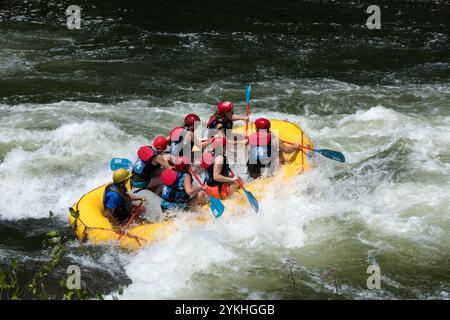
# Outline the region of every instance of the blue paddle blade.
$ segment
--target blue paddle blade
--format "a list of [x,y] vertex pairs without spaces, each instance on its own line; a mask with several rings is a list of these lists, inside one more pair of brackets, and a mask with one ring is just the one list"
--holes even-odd
[[345,156],[340,152],[332,150],[326,149],[318,149],[320,150],[315,150],[315,152],[319,153],[326,157],[334,160],[340,162],[345,162]]
[[254,210],[256,212],[260,211],[259,210],[259,204],[257,200],[252,193],[244,188],[245,189],[243,189],[251,206]]
[[222,215],[225,209],[225,208],[222,202],[218,199],[210,196],[210,200],[211,210],[215,217],[218,218]]
[[247,87],[246,92],[246,103],[249,104],[250,102],[251,89],[251,85],[250,83]]
[[113,171],[122,168],[126,170],[130,170],[131,169],[133,164],[132,163],[130,160],[123,158],[113,158],[110,163],[110,169]]

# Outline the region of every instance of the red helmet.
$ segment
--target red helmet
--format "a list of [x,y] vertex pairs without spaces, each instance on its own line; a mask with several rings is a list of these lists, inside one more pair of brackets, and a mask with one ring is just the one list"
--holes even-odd
[[184,156],[180,156],[182,157],[177,157],[173,160],[174,166],[175,169],[180,171],[181,170],[185,169],[189,164],[190,166],[191,161],[188,157]]
[[259,118],[255,121],[255,125],[257,129],[263,129],[270,130],[270,127],[271,125],[269,120],[265,118]]
[[218,147],[222,147],[226,145],[227,143],[227,139],[224,137],[215,137],[212,143],[213,144],[213,148],[216,149]]
[[218,104],[218,112],[220,113],[224,113],[228,112],[233,109],[234,105],[232,102],[225,101]]
[[194,114],[189,114],[185,116],[184,120],[184,124],[185,126],[189,126],[194,125],[195,122],[199,122],[200,121],[200,117],[198,115]]
[[153,143],[153,147],[154,147],[160,150],[165,150],[167,148],[168,144],[168,142],[166,138],[162,136],[158,136],[154,139]]

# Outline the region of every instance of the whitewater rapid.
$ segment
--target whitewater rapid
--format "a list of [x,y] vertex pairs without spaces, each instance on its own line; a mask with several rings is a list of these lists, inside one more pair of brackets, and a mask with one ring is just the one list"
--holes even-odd
[[[262,99],[255,98],[252,119],[261,116],[288,120],[300,124],[317,146],[343,151],[348,161],[343,165],[316,155],[313,170],[290,180],[288,184],[276,183],[260,203],[260,211],[257,215],[249,208],[240,208],[240,216],[224,216],[210,224],[192,227],[187,226],[183,218],[177,218],[176,224],[182,230],[167,240],[145,248],[134,254],[112,252],[108,249],[94,259],[85,252],[80,258],[72,253],[71,257],[80,264],[101,270],[107,268],[112,275],[123,272],[131,282],[124,290],[123,299],[206,298],[290,298],[289,282],[282,268],[287,258],[296,258],[299,286],[308,297],[325,292],[332,295],[333,287],[322,271],[336,266],[341,272],[342,290],[346,295],[357,298],[395,297],[398,293],[423,298],[448,298],[449,283],[443,274],[439,285],[427,289],[414,289],[407,280],[417,267],[425,270],[434,264],[441,267],[450,260],[450,114],[428,108],[428,112],[411,112],[406,108],[389,106],[396,98],[394,93],[384,103],[375,103],[372,107],[349,108],[347,112],[332,112],[333,99],[341,93],[347,93],[350,101],[362,95],[366,105],[375,100],[383,100],[387,90],[404,95],[403,89],[362,87],[335,82],[315,85],[285,82],[279,84],[283,89],[277,93],[264,91]],[[215,107],[211,104],[176,101],[168,108],[140,100],[131,100],[116,104],[63,101],[49,104],[0,105],[0,219],[8,221],[47,217],[49,209],[54,211],[62,225],[66,224],[67,209],[86,192],[110,180],[109,160],[114,157],[134,159],[136,150],[158,134],[164,134],[180,123],[184,114],[194,112],[206,119]],[[296,100],[301,95],[313,98],[320,95],[330,97],[329,104],[316,109],[307,103],[304,116],[294,115],[277,106],[287,99]],[[369,264],[380,264],[385,286],[376,292],[365,289],[366,269]],[[448,89],[426,87],[409,91],[420,100],[434,99],[436,109],[448,94]],[[269,110],[257,107],[259,103],[273,104]],[[115,266],[118,260],[123,268]],[[271,87],[263,83],[260,88]]]

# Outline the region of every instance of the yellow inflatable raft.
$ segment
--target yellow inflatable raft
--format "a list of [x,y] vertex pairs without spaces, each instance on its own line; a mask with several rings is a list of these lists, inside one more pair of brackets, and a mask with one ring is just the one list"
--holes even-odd
[[[89,240],[92,244],[114,243],[127,250],[136,250],[141,247],[166,238],[178,230],[173,220],[143,224],[131,227],[122,235],[115,229],[104,215],[103,196],[107,183],[85,194],[72,208],[79,213],[75,230],[78,238],[82,241]],[[282,164],[274,176],[258,179],[246,185],[247,189],[252,192],[259,201],[263,200],[267,186],[278,179],[286,180],[309,169],[312,153],[302,149],[295,153],[282,155]],[[284,141],[301,143],[301,145],[313,147],[313,144],[298,125],[284,120],[271,120],[271,130]],[[230,212],[230,208],[235,208],[241,206],[249,206],[243,192],[240,190],[224,201],[225,209],[224,215],[231,214],[236,214],[236,212]],[[209,205],[200,209],[202,213],[189,219],[189,223],[206,223],[215,219],[209,210]],[[245,133],[245,126],[234,129],[235,134]],[[255,131],[255,127],[253,123],[249,127],[249,134]],[[69,212],[69,221],[72,226],[75,219]]]

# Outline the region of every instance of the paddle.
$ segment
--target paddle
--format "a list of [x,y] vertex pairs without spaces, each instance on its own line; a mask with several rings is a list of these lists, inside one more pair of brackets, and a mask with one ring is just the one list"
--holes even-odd
[[[343,153],[337,151],[326,149],[315,149],[310,147],[302,146],[301,145],[298,147],[305,149],[318,153],[330,159],[340,162],[345,162],[345,157],[343,154]],[[282,142],[290,145],[294,145],[294,143],[282,140]]]
[[[129,170],[133,167],[133,163],[129,160],[125,158],[113,158],[110,163],[110,168],[113,172],[114,171],[121,168],[128,170]],[[168,151],[164,151],[159,154],[167,154],[169,153]]]
[[246,125],[246,137],[248,137],[248,125],[249,119],[248,121],[250,106],[250,99],[251,89],[251,85],[250,83],[247,87],[246,92],[246,118],[247,116]]
[[[134,219],[138,211],[143,204],[144,202],[144,200],[140,200],[140,204],[136,207],[131,217],[124,227],[123,227],[124,229],[128,227],[129,225]],[[120,240],[122,236],[126,234],[125,229],[124,231],[123,229],[119,231],[119,235],[118,240]]]
[[[223,213],[225,209],[225,208],[222,202],[218,199],[209,195],[210,203],[210,208],[213,214],[216,218],[219,218]],[[200,185],[203,185],[196,173],[190,168],[189,170],[194,176]]]
[[[244,193],[245,193],[250,204],[256,213],[257,212],[259,211],[259,204],[257,200],[251,192],[246,189],[242,181],[241,180],[237,180],[237,182],[240,188],[243,189]],[[232,175],[235,176],[234,172],[230,169],[229,169]]]
[[113,171],[122,168],[126,170],[130,170],[131,169],[133,165],[131,161],[127,159],[123,158],[113,158],[110,163],[110,169]]

